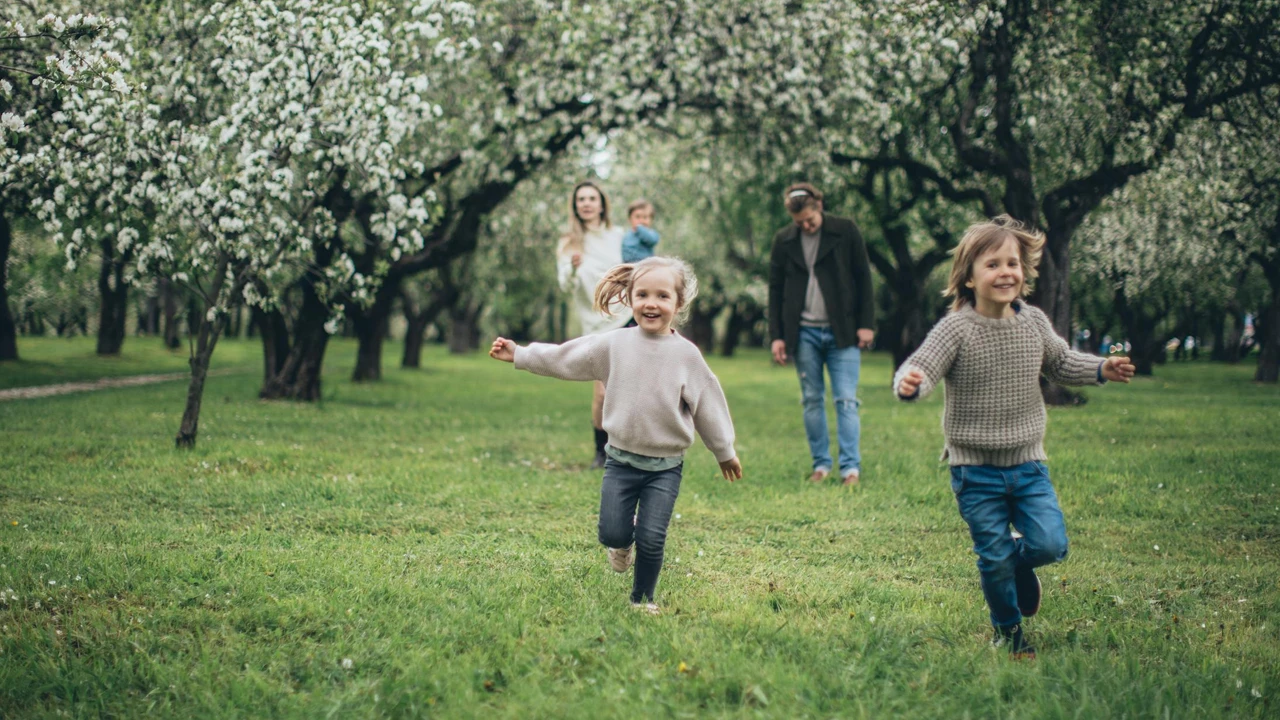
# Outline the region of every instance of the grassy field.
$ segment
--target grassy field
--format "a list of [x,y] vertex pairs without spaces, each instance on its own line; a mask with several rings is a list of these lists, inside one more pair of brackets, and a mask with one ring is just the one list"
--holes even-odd
[[[1047,444],[1072,543],[1068,561],[1042,570],[1046,606],[1028,625],[1041,652],[1035,662],[1015,662],[993,648],[967,535],[938,458],[940,396],[918,405],[897,404],[889,395],[889,358],[868,357],[862,377],[864,481],[859,488],[811,487],[794,371],[771,368],[761,351],[712,361],[731,401],[746,478],[732,486],[716,476],[714,459],[700,446],[691,450],[659,588],[662,616],[639,615],[627,605],[630,577],[612,574],[594,537],[599,475],[590,471],[589,387],[530,376],[484,358],[427,353],[424,371],[389,370],[383,383],[361,387],[347,381],[355,348],[342,340],[331,346],[323,402],[312,405],[259,402],[255,343],[222,345],[219,362],[246,370],[209,380],[197,449],[173,449],[186,385],[173,383],[0,404],[0,717],[692,717],[1133,718],[1276,717],[1280,692],[1280,388],[1251,384],[1252,367],[1197,364],[1158,367],[1158,377],[1090,391],[1084,408],[1052,410]],[[98,373],[90,344],[55,351],[27,342],[24,356],[45,364],[49,381]],[[173,357],[131,341],[131,368],[168,370]],[[0,364],[0,387],[31,384],[29,367]]]
[[[0,390],[23,387],[149,374],[189,372],[189,350],[185,342],[179,349],[171,351],[163,348],[158,338],[128,338],[119,356],[99,357],[95,354],[95,341],[91,338],[22,338],[18,339],[20,361],[0,363]],[[216,372],[261,371],[261,343],[244,341],[222,343],[214,356],[211,369]]]

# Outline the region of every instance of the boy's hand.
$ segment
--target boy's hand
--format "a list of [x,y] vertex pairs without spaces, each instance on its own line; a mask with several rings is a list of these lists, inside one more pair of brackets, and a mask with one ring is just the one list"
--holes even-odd
[[741,479],[743,475],[742,470],[742,466],[736,456],[726,461],[719,462],[719,466],[721,470],[723,477],[730,482]]
[[925,377],[922,371],[912,369],[908,371],[902,378],[899,384],[897,392],[900,397],[910,397],[914,395],[918,392],[920,385],[924,382]]
[[1113,356],[1106,359],[1101,368],[1101,372],[1102,376],[1105,380],[1129,383],[1134,374],[1136,369],[1128,357],[1118,356]]
[[497,337],[494,342],[488,355],[492,358],[507,362],[514,362],[515,349],[517,347],[515,342],[501,337]]
[[583,257],[581,253],[574,253],[571,257],[571,263],[573,268],[578,268],[581,264],[583,260]]

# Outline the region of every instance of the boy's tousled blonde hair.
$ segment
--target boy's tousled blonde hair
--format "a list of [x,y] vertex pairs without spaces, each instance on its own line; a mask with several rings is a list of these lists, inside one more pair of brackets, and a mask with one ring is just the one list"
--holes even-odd
[[653,211],[655,205],[646,199],[641,198],[630,203],[627,208],[627,214],[628,220],[637,210],[646,209]]
[[965,304],[976,305],[975,293],[966,284],[973,276],[973,265],[981,255],[999,247],[1008,237],[1013,237],[1018,244],[1023,273],[1023,285],[1019,296],[1024,297],[1029,294],[1033,280],[1038,276],[1038,268],[1046,238],[1041,232],[1031,229],[1004,213],[988,221],[973,224],[966,231],[960,242],[952,252],[953,263],[944,297],[954,298],[950,309],[957,310],[963,308]]
[[640,277],[656,269],[668,269],[674,274],[677,300],[676,322],[682,323],[687,316],[691,304],[698,294],[697,279],[691,267],[678,257],[653,256],[634,263],[626,263],[614,266],[601,279],[595,289],[593,309],[611,317],[610,306],[618,303],[631,308],[631,289]]

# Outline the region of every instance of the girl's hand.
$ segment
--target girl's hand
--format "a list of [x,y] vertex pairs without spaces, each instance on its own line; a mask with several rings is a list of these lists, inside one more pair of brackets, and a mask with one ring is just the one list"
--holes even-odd
[[1118,356],[1113,356],[1106,359],[1101,368],[1101,372],[1102,376],[1105,380],[1129,383],[1134,374],[1136,369],[1128,357]]
[[910,397],[916,394],[925,377],[921,371],[913,369],[907,372],[903,377],[898,386],[898,395],[902,397]]
[[736,456],[729,460],[721,462],[719,464],[723,477],[730,482],[741,479],[743,475],[742,470],[742,466]]
[[571,264],[575,269],[579,267],[583,261],[583,257],[581,253],[574,253],[571,257]]
[[517,347],[515,342],[501,337],[497,337],[494,342],[488,355],[492,358],[507,362],[514,362],[515,349]]

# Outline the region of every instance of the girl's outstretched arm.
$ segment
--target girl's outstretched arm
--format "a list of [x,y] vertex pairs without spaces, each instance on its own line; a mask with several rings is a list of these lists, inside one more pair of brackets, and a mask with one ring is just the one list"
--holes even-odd
[[575,381],[595,380],[608,382],[610,333],[599,333],[580,337],[561,344],[532,343],[527,346],[518,346],[510,341],[515,368],[540,375]]
[[509,363],[514,362],[515,352],[517,346],[515,342],[501,337],[497,337],[494,342],[489,353],[489,357]]
[[1136,369],[1129,357],[1113,356],[1106,359],[1099,370],[1104,380],[1128,383],[1135,373]]

